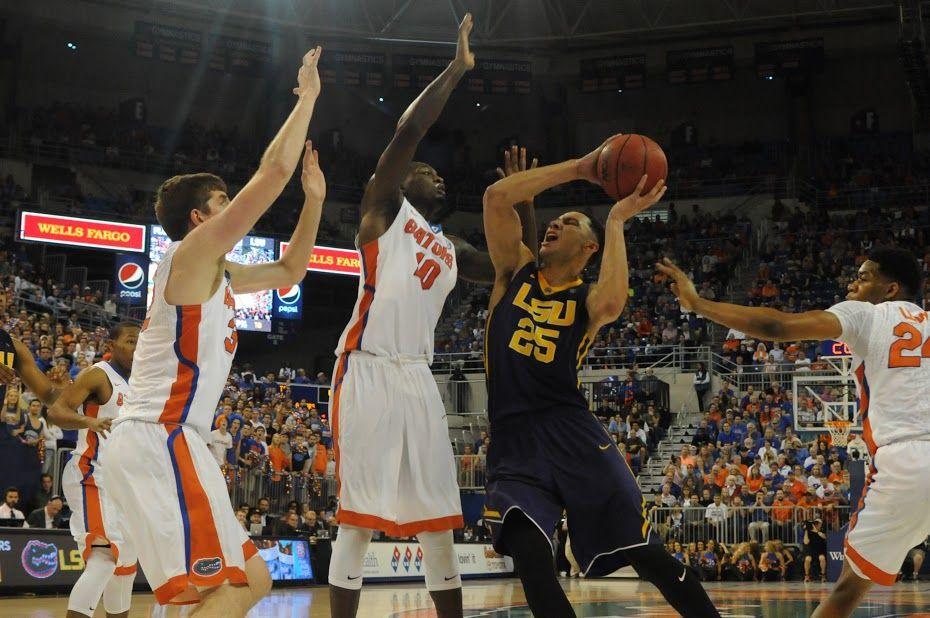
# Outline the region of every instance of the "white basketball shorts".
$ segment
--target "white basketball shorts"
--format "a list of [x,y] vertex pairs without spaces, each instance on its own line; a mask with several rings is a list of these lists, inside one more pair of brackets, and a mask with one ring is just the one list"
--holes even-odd
[[464,527],[455,466],[444,406],[437,385],[425,360],[397,360],[379,357],[362,352],[352,352],[339,357],[334,372],[331,411],[339,488],[339,507],[336,519],[341,523],[382,531],[393,536],[409,536],[426,531],[442,531]]

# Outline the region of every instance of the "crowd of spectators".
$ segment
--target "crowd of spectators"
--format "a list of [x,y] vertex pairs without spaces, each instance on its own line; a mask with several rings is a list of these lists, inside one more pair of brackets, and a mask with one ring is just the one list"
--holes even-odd
[[[707,409],[688,442],[664,465],[661,489],[652,496],[651,519],[675,556],[707,579],[769,580],[817,573],[824,578],[825,530],[837,530],[848,520],[851,501],[848,457],[866,453],[864,442],[853,434],[849,449],[834,447],[828,433],[819,433],[813,438],[798,435],[794,415],[804,416],[811,408],[811,397],[795,406],[791,392],[774,380],[759,390],[750,385],[742,393],[726,382],[716,393],[707,392]],[[804,548],[805,560],[798,560],[789,546],[796,544]],[[788,354],[800,353],[792,344],[784,351]],[[809,420],[823,421],[822,415]]]
[[[669,208],[667,219],[658,217],[634,218],[626,234],[628,244],[630,292],[623,314],[616,322],[601,329],[597,335],[586,363],[593,368],[611,368],[619,365],[630,366],[661,353],[670,346],[699,346],[709,341],[708,324],[700,316],[682,311],[666,284],[664,275],[657,274],[653,264],[663,257],[670,257],[692,276],[702,296],[711,299],[723,298],[732,272],[751,238],[749,221],[730,215],[707,214],[696,205],[687,213],[679,213],[674,202]],[[467,304],[457,308],[446,328],[437,333],[434,353],[475,361],[482,356],[489,291],[478,289]],[[586,270],[585,279],[597,278],[596,260]],[[469,366],[480,370],[480,363],[471,362]]]

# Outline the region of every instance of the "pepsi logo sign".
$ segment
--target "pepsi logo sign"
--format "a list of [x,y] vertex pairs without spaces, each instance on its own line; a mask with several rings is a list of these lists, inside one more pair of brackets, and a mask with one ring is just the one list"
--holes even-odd
[[299,285],[295,285],[288,288],[277,289],[278,300],[285,305],[294,305],[301,299],[301,289]]
[[118,278],[121,285],[130,290],[134,290],[140,287],[144,281],[145,277],[145,273],[143,269],[139,264],[132,262],[128,262],[121,267],[118,272]]

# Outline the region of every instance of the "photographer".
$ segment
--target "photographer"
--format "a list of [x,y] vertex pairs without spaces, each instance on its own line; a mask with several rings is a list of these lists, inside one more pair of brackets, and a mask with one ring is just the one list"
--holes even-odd
[[827,539],[826,535],[822,530],[822,521],[819,517],[811,521],[805,522],[805,531],[803,542],[805,555],[804,562],[805,582],[810,582],[810,571],[812,559],[816,557],[819,563],[820,577],[822,582],[826,582],[826,565]]

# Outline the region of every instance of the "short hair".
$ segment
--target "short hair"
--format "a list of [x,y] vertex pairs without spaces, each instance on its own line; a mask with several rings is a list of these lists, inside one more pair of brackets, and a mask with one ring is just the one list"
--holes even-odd
[[588,219],[590,228],[594,235],[599,248],[595,255],[603,250],[604,244],[605,229],[603,225],[593,214],[592,212],[587,210],[581,211]]
[[879,265],[878,272],[880,276],[893,282],[898,283],[906,296],[912,299],[916,299],[918,295],[922,294],[923,282],[923,277],[920,265],[914,255],[908,250],[898,247],[879,247],[872,250],[867,258]]
[[124,330],[131,328],[140,329],[141,327],[139,323],[128,321],[122,321],[111,328],[108,335],[111,340],[114,341],[118,339],[122,335]]
[[157,190],[155,206],[155,212],[157,220],[172,241],[182,240],[190,229],[189,219],[191,210],[202,208],[209,199],[212,191],[227,191],[227,187],[224,181],[216,175],[207,172],[175,176],[165,181]]
[[10,487],[7,487],[4,493],[4,497],[11,492],[14,492],[19,493],[19,489],[17,487],[13,486],[8,486]]

